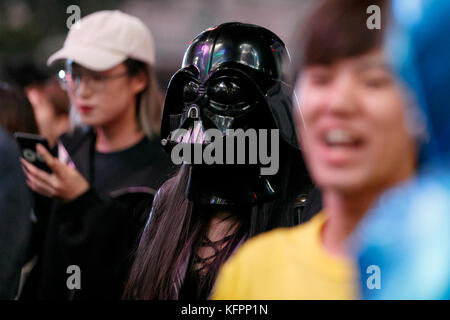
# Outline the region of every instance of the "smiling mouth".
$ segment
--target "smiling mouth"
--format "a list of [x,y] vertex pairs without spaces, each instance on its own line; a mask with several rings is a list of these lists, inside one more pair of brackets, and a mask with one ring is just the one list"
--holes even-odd
[[323,135],[322,140],[328,147],[359,147],[362,143],[362,139],[358,137],[350,132],[346,130],[338,129],[330,129]]

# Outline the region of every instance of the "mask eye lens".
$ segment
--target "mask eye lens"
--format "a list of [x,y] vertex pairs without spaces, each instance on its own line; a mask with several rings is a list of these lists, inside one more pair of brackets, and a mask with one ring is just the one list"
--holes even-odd
[[210,95],[211,99],[220,104],[229,105],[235,105],[242,102],[242,98],[241,89],[236,83],[230,81],[222,80],[213,84],[210,88]]
[[192,102],[196,99],[198,95],[199,87],[198,83],[194,82],[195,81],[190,81],[184,86],[183,91],[183,101],[186,102]]

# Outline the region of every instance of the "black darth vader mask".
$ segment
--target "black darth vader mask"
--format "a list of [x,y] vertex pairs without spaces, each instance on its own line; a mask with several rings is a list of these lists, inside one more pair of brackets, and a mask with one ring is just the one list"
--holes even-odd
[[[297,143],[294,126],[291,115],[291,88],[283,82],[283,73],[290,58],[284,44],[273,32],[258,26],[239,23],[227,23],[204,31],[191,42],[184,56],[182,67],[171,79],[166,96],[161,129],[161,142],[166,151],[170,154],[174,147],[182,143],[187,144],[206,146],[211,143],[211,138],[205,133],[210,129],[219,130],[225,140],[228,130],[269,129],[279,129],[280,142],[291,148],[297,148]],[[216,164],[212,165],[196,164],[191,160],[191,167],[187,196],[191,200],[206,204],[251,204],[264,202],[277,195],[277,176],[262,176],[259,171],[260,163],[245,165]],[[184,129],[183,133],[179,135],[180,129]]]

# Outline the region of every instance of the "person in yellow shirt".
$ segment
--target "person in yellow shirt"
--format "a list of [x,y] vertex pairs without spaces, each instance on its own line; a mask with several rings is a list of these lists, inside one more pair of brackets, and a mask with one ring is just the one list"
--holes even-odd
[[248,241],[231,259],[222,270],[219,277],[217,291],[213,299],[259,299],[263,300],[278,299],[319,299],[327,297],[331,299],[350,298],[354,297],[355,291],[353,284],[353,267],[347,259],[333,256],[327,253],[321,242],[320,231],[325,221],[325,214],[318,214],[310,221],[297,227],[278,229]]
[[299,137],[307,164],[313,179],[322,191],[323,210],[308,223],[289,229],[278,229],[258,236],[245,243],[224,266],[217,278],[213,299],[358,299],[358,274],[351,258],[349,236],[367,211],[377,200],[383,191],[406,180],[413,175],[417,157],[416,142],[418,131],[411,115],[404,90],[396,81],[384,58],[382,50],[383,33],[386,19],[382,19],[381,29],[369,29],[367,9],[370,5],[376,5],[381,11],[381,17],[386,17],[387,1],[329,0],[319,5],[307,20],[301,36],[302,49],[297,70],[295,92],[298,99],[296,114]]

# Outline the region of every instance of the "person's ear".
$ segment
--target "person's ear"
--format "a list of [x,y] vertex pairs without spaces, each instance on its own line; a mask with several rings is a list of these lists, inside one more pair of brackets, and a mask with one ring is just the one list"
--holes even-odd
[[135,94],[137,94],[143,91],[147,87],[148,83],[148,78],[145,72],[139,72],[139,73],[133,76],[131,80],[132,90]]
[[29,86],[25,88],[25,92],[26,96],[32,107],[35,112],[43,109],[45,105],[48,109],[50,103],[45,93],[44,88],[43,88],[39,86]]

